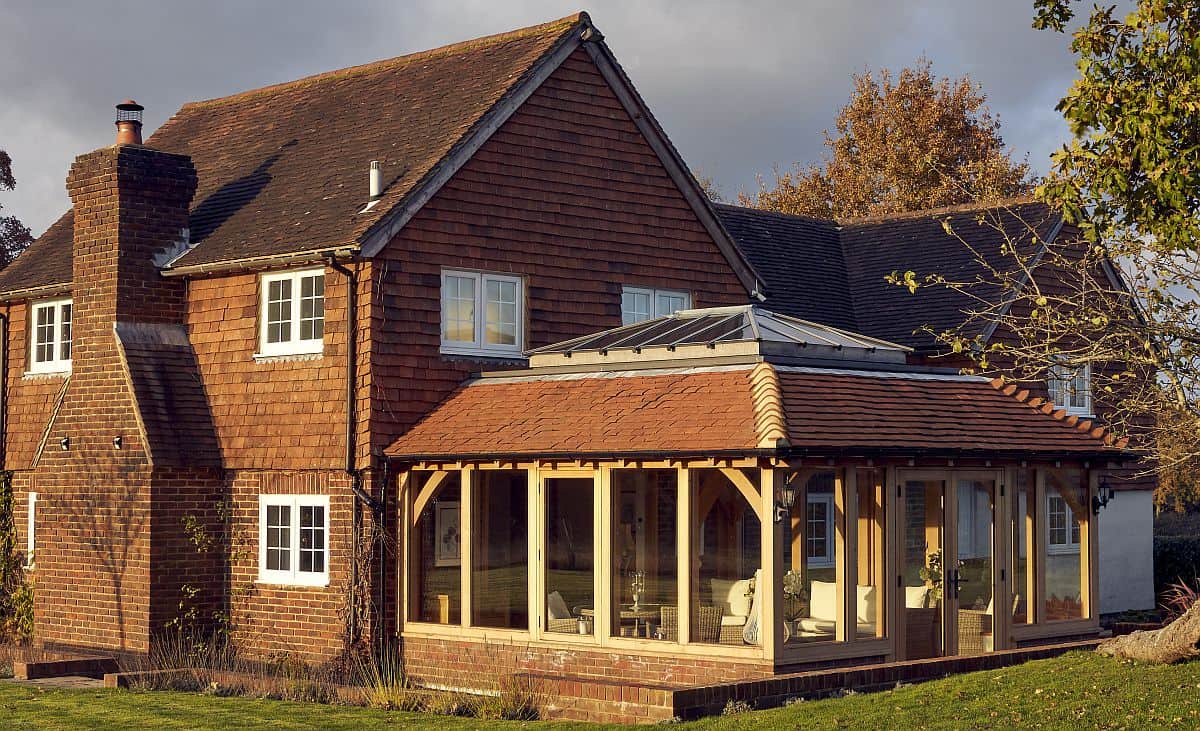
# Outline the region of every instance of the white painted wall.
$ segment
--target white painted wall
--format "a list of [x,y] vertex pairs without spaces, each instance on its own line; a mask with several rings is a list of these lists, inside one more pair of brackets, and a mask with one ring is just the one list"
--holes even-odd
[[1154,608],[1155,602],[1153,576],[1153,507],[1152,490],[1118,491],[1116,498],[1099,513],[1099,550],[1100,612],[1105,613]]

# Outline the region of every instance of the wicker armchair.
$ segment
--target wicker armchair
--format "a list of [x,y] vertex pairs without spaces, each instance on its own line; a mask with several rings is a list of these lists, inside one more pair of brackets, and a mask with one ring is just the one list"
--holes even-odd
[[[698,611],[698,621],[695,630],[695,642],[716,643],[720,641],[721,635],[721,622],[724,612],[723,607],[701,606]],[[660,630],[665,640],[678,641],[678,610],[674,607],[660,607]]]
[[575,618],[557,619],[547,618],[547,631],[553,633],[567,633],[578,634],[579,620]]
[[992,628],[992,615],[986,611],[959,609],[958,614],[958,652],[963,655],[980,654],[990,651]]

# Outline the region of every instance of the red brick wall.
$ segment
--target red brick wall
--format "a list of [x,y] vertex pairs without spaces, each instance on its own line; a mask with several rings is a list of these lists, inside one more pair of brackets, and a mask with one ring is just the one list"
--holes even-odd
[[620,325],[620,296],[622,284],[689,290],[697,307],[746,303],[746,291],[654,153],[583,50],[570,57],[373,261],[372,446],[381,450],[442,399],[468,374],[503,364],[440,355],[440,270],[447,266],[525,275],[528,309],[526,347],[535,347]]
[[[247,471],[230,472],[231,534],[231,581],[229,589],[234,637],[240,647],[253,656],[265,657],[277,653],[284,653],[314,661],[326,660],[342,649],[345,599],[350,581],[348,554],[351,532],[352,499],[346,474],[335,471]],[[258,583],[259,551],[259,498],[261,494],[322,494],[330,496],[329,585],[324,587],[279,586]]]
[[34,455],[46,428],[53,405],[66,379],[60,375],[24,375],[29,365],[29,345],[30,317],[28,304],[22,302],[4,308],[9,319],[7,373],[7,412],[5,422],[5,469],[27,469],[31,466]]
[[773,665],[760,661],[742,662],[718,658],[643,655],[598,649],[580,649],[567,646],[547,647],[518,642],[436,639],[421,637],[404,637],[403,656],[407,673],[421,684],[443,687],[489,690],[498,677],[515,672],[532,672],[577,678],[679,686],[692,686],[746,679],[771,677]]

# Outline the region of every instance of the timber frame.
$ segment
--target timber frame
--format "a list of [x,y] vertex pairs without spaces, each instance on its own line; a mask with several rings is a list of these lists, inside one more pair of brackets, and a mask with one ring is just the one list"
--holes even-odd
[[[997,612],[990,649],[998,650],[1098,632],[1098,537],[1091,509],[1080,514],[1080,618],[1050,622],[1045,615],[1045,503],[1047,471],[1071,467],[1086,477],[1077,505],[1090,507],[1103,465],[1058,460],[1024,461],[831,457],[803,460],[751,455],[740,457],[614,458],[415,461],[397,464],[402,558],[398,578],[397,634],[401,637],[513,642],[550,648],[581,647],[648,655],[687,658],[718,657],[724,662],[790,667],[816,663],[906,659],[904,604],[893,592],[902,592],[903,533],[902,481],[918,478],[987,480],[994,486],[990,541],[993,595],[997,607],[1009,606],[1018,592],[1027,596],[1031,620],[1017,625],[1008,612]],[[461,597],[472,596],[472,486],[480,475],[492,470],[524,471],[528,488],[528,628],[506,629],[475,627],[471,620],[470,601],[463,600],[460,620],[455,624],[415,620],[410,609],[418,568],[413,558],[417,519],[450,475],[457,473],[461,480],[462,540]],[[615,635],[612,630],[613,564],[613,471],[618,470],[674,470],[678,488],[676,508],[679,639],[670,642]],[[745,501],[762,526],[759,562],[763,577],[770,577],[759,614],[762,630],[757,644],[731,645],[694,641],[690,624],[696,593],[697,515],[706,500],[695,478],[700,469],[721,475]],[[541,622],[546,592],[539,560],[544,548],[545,500],[540,487],[551,477],[590,478],[594,487],[596,557],[594,562],[595,632],[589,636],[547,632]],[[799,566],[807,500],[801,487],[789,519],[775,522],[776,496],[785,480],[803,486],[809,475],[831,471],[835,477],[838,616],[836,635],[829,641],[798,643],[785,641],[782,574]],[[851,558],[860,542],[856,500],[847,497],[871,489],[882,503],[883,521],[870,529],[883,549],[883,563],[869,570]],[[876,572],[870,581],[882,589],[876,636],[857,637],[856,590],[865,571]],[[1013,494],[1020,469],[1033,476],[1027,526],[1025,548],[1012,546]],[[1010,587],[1014,552],[1036,557],[1027,587]],[[952,546],[956,532],[955,490],[946,490],[945,531]],[[943,654],[957,654],[957,638],[947,635]],[[791,566],[784,566],[784,541],[791,540]]]

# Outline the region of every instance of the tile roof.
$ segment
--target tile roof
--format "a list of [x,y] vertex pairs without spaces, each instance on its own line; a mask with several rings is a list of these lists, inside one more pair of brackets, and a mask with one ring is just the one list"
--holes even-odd
[[755,449],[758,442],[753,402],[750,391],[750,367],[661,372],[622,372],[559,377],[480,379],[465,384],[386,450],[392,456],[474,455],[637,454],[664,452],[693,452]]
[[469,381],[386,450],[390,456],[412,459],[613,455],[661,453],[754,453],[777,446],[787,452],[869,452],[1001,455],[1091,455],[1105,453],[1119,459],[1127,445],[1091,422],[1070,417],[1011,385],[968,376],[804,368],[761,363],[755,366],[547,375],[526,374]]
[[152,463],[157,467],[218,467],[222,465],[220,449],[208,402],[201,380],[197,361],[183,326],[138,324],[119,322],[116,327],[117,338],[128,373],[140,424],[143,428]]
[[[985,206],[971,205],[833,222],[727,206],[716,208],[733,236],[767,282],[767,307],[789,314],[852,329],[862,333],[923,350],[936,346],[932,336],[920,331],[926,324],[938,331],[958,327],[964,320],[971,300],[950,290],[931,288],[912,294],[884,280],[892,271],[941,274],[965,282],[985,274],[964,240],[1000,268],[1011,263],[998,253],[1006,232],[1016,240],[1028,240],[1028,224],[1042,237],[1051,236],[1060,219],[1048,206],[1022,198]],[[1002,297],[999,291],[978,290],[980,297]],[[962,241],[946,232],[943,224],[946,220]]]
[[1126,447],[1098,425],[1055,410],[1039,398],[1029,399],[1029,392],[1002,382],[967,376],[827,370],[777,366],[790,445],[794,449],[849,449],[903,451],[1010,453],[1094,453]]
[[[200,181],[192,203],[190,240],[194,247],[175,262],[185,266],[343,246],[356,240],[410,192],[535,66],[587,18],[581,13],[552,22],[515,31],[184,106],[145,142],[149,147],[192,156]],[[0,274],[0,292],[70,283],[72,224],[69,212],[36,241],[28,253]],[[367,202],[368,163],[373,159],[383,161],[384,196],[368,213],[358,213]]]
[[787,215],[717,203],[715,207],[730,234],[763,278],[770,308],[797,317],[855,331],[857,326],[851,301],[845,261],[835,222],[800,216]]

